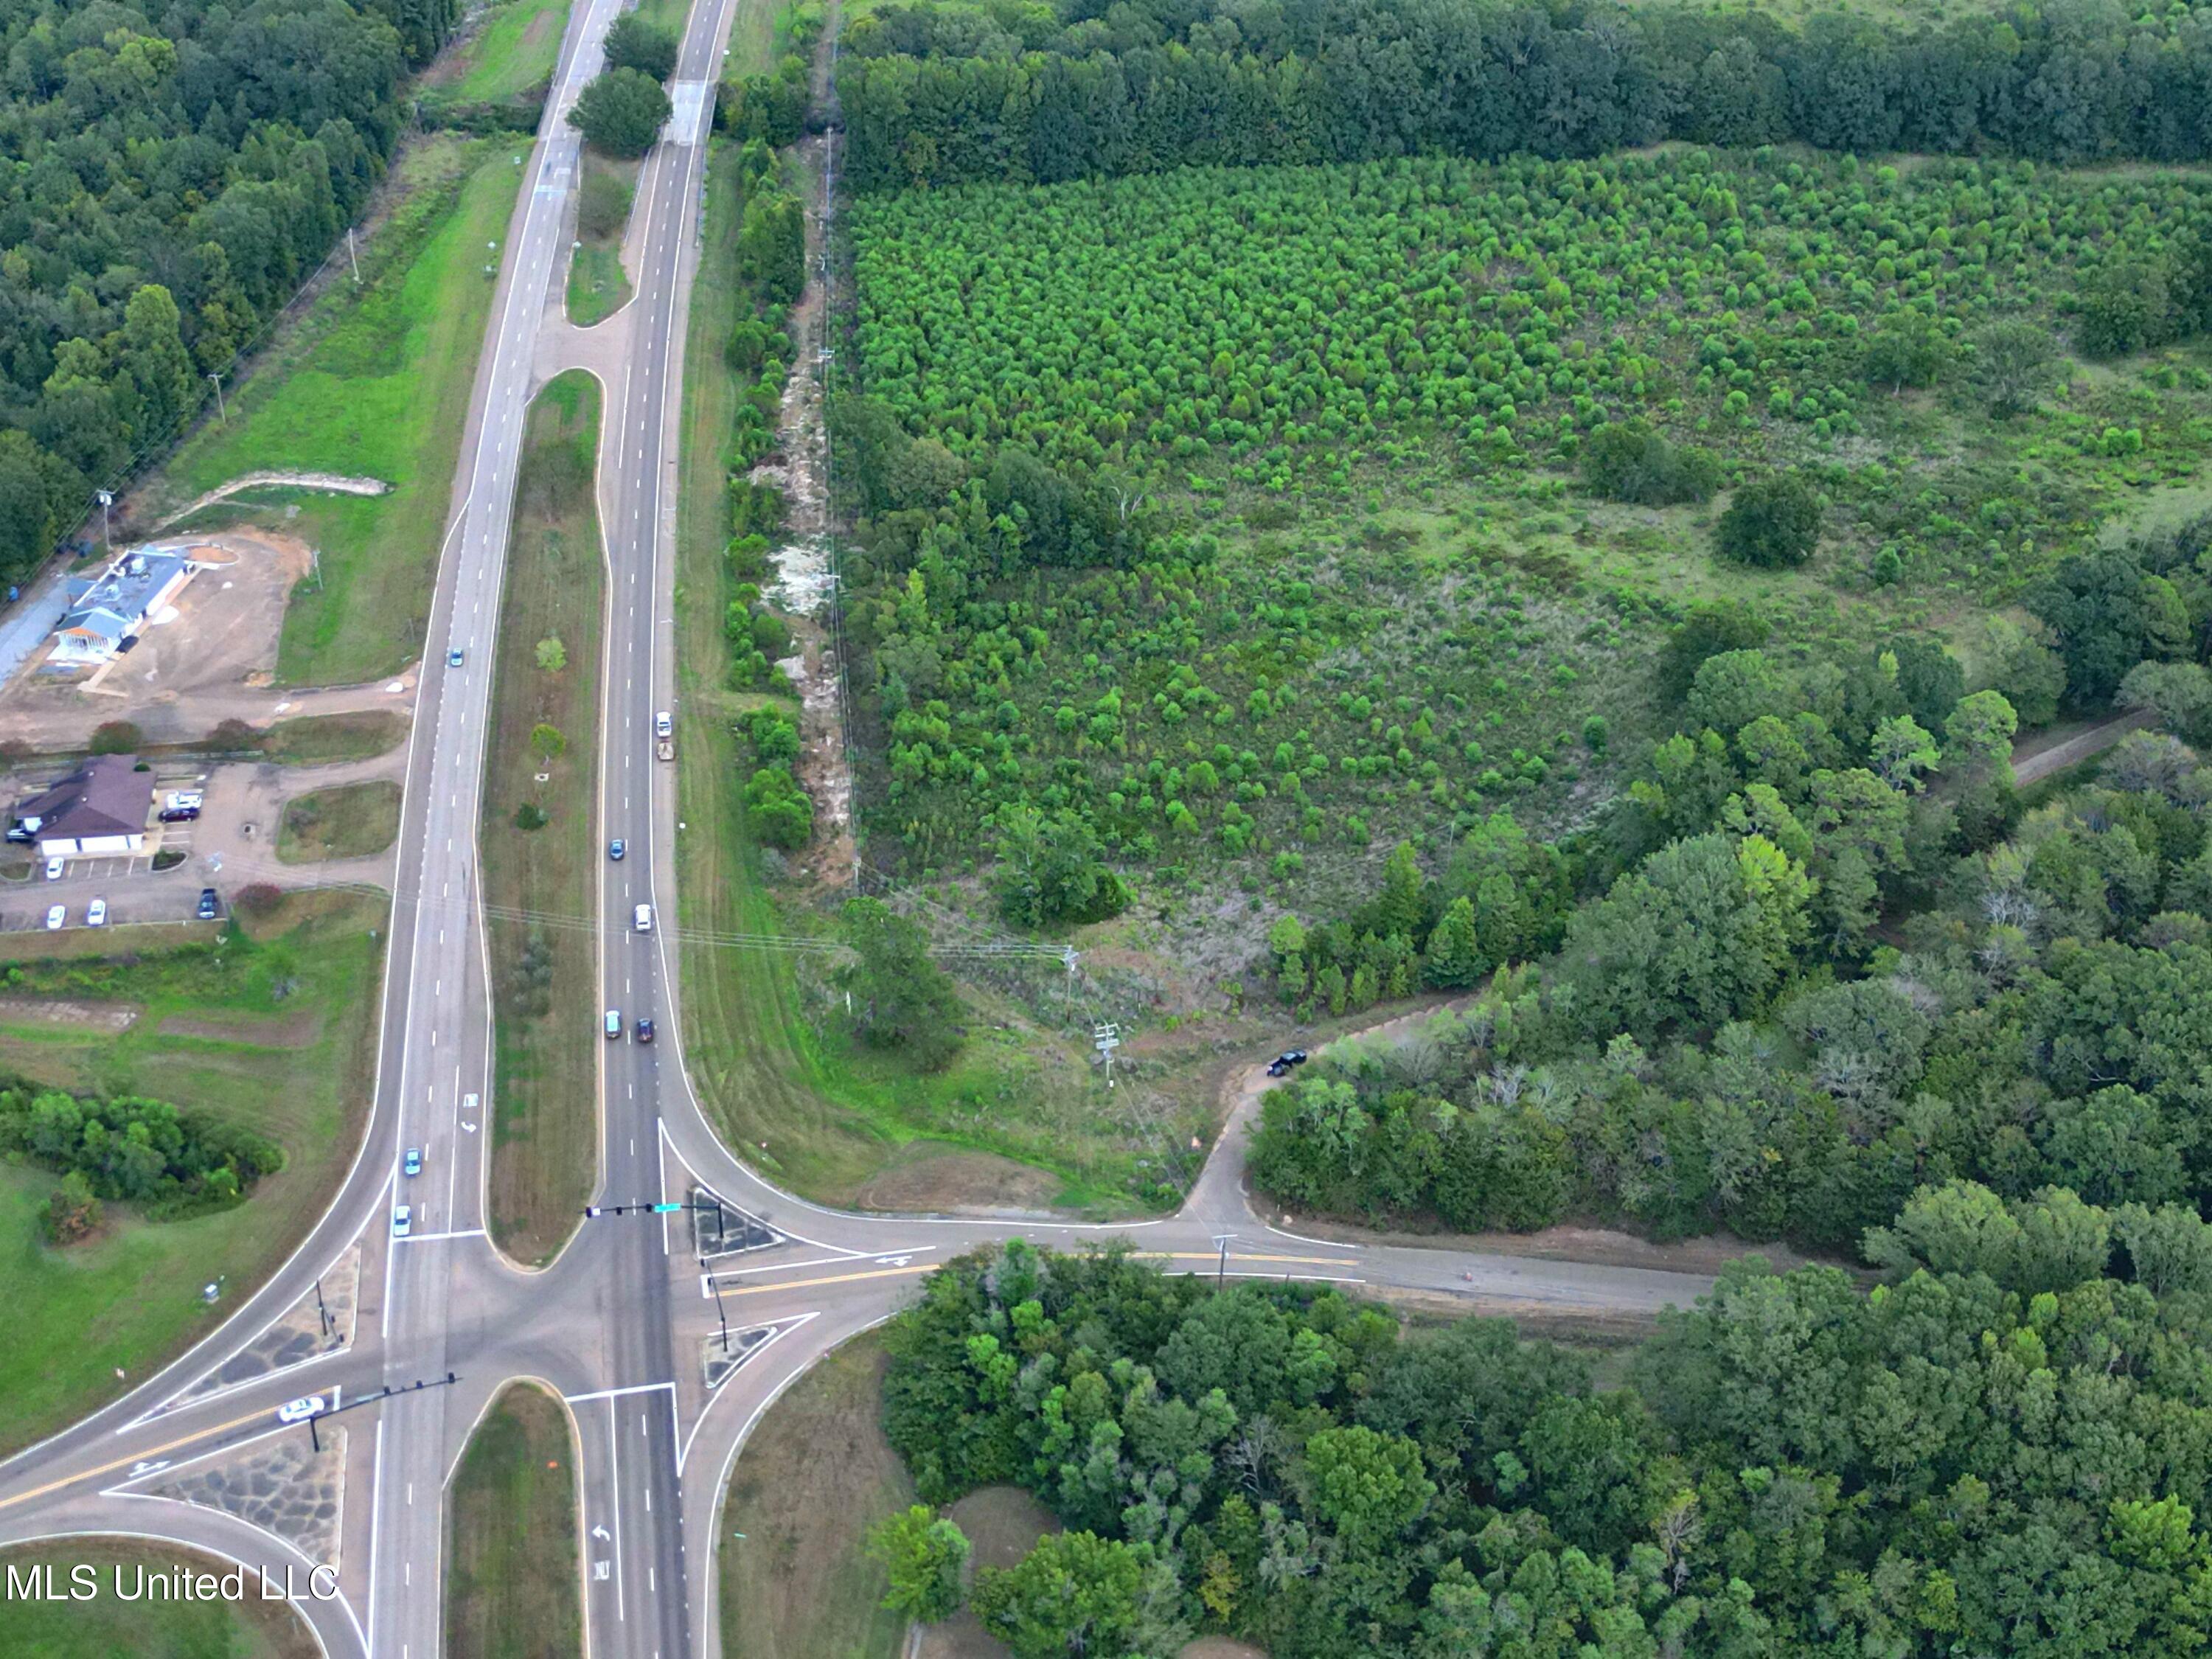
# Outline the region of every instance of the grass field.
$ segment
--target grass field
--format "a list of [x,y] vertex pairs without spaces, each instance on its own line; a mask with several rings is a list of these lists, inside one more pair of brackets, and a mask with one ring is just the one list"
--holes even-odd
[[[106,1231],[92,1242],[58,1252],[43,1244],[38,1217],[55,1178],[30,1167],[0,1166],[0,1285],[6,1285],[11,1339],[0,1352],[0,1454],[37,1439],[133,1386],[234,1309],[322,1212],[351,1158],[370,1092],[386,906],[349,894],[295,896],[251,935],[233,931],[177,945],[175,929],[104,941],[114,957],[17,957],[0,987],[0,1073],[88,1092],[140,1093],[249,1122],[282,1144],[289,1162],[237,1208],[185,1221],[151,1225],[111,1205]],[[220,1279],[225,1291],[212,1309],[200,1300],[199,1287]]]
[[[572,370],[547,386],[530,410],[501,617],[481,835],[488,902],[507,911],[578,917],[595,915],[598,843],[596,810],[597,701],[604,566],[593,484],[602,393],[596,379]],[[497,921],[489,931],[496,1013],[495,1115],[489,1187],[491,1229],[503,1248],[526,1261],[547,1259],[567,1237],[596,1176],[598,1037],[593,937],[590,931]],[[550,760],[533,746],[533,731],[543,724],[561,733],[565,745]],[[549,671],[540,647],[557,640],[563,665]],[[539,828],[520,828],[518,814],[543,814]]]
[[290,863],[311,863],[326,860],[362,856],[385,850],[397,836],[403,791],[396,781],[378,780],[313,792],[285,803],[277,848],[279,860]]
[[302,1621],[283,1604],[251,1597],[240,1602],[125,1602],[115,1597],[113,1572],[121,1566],[130,1583],[138,1565],[158,1571],[180,1565],[214,1571],[229,1565],[198,1554],[117,1540],[89,1539],[13,1547],[0,1553],[0,1572],[49,1565],[65,1583],[70,1570],[81,1565],[94,1568],[101,1590],[97,1599],[87,1602],[10,1603],[0,1636],[0,1650],[9,1659],[318,1659],[321,1650]]
[[536,1384],[517,1383],[505,1389],[476,1431],[455,1474],[448,1506],[447,1651],[452,1659],[570,1659],[582,1651],[573,1436],[566,1407]]
[[905,1620],[880,1605],[888,1583],[882,1568],[863,1553],[866,1533],[878,1520],[915,1502],[911,1482],[880,1427],[878,1403],[886,1357],[879,1333],[870,1333],[836,1349],[787,1391],[759,1423],[732,1471],[724,1510],[720,1567],[722,1648],[728,1659],[891,1659],[900,1650]]
[[514,97],[544,83],[555,70],[569,12],[568,0],[505,0],[494,7],[473,38],[460,49],[460,70],[442,88],[447,96],[459,102],[491,101]]
[[369,758],[389,751],[407,738],[410,719],[398,713],[372,710],[301,717],[276,722],[269,728],[262,746],[264,757],[282,764],[315,765]]
[[584,152],[577,225],[577,246],[572,253],[565,301],[569,321],[578,327],[591,327],[617,310],[630,298],[631,289],[621,260],[621,250],[641,169],[639,162],[611,161],[587,149]]
[[487,243],[503,241],[521,172],[513,161],[527,140],[472,139],[436,133],[410,143],[397,167],[399,204],[363,248],[363,286],[335,281],[230,402],[228,423],[205,425],[185,443],[149,495],[179,501],[252,470],[319,470],[382,477],[397,487],[377,499],[295,493],[296,517],[270,521],[319,548],[321,583],[304,582],[288,607],[278,655],[277,678],[288,684],[350,684],[391,672],[418,655],[474,373],[493,292]]

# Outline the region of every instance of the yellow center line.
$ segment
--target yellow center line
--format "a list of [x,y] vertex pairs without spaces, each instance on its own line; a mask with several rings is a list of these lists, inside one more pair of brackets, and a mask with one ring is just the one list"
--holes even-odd
[[791,1290],[804,1290],[817,1286],[896,1276],[930,1273],[937,1270],[937,1264],[925,1264],[816,1278],[741,1285],[723,1290],[720,1294],[731,1297]]
[[273,1413],[262,1409],[143,1452],[134,1454],[89,1470],[64,1477],[32,1490],[0,1499],[0,1510],[23,1503],[67,1486],[95,1479],[127,1466],[154,1462],[164,1454],[257,1421],[273,1417]]

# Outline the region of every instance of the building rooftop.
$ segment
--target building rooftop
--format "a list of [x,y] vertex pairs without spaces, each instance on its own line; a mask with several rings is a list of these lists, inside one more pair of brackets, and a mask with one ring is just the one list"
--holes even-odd
[[102,756],[91,758],[76,774],[16,806],[12,816],[18,821],[38,819],[40,839],[82,838],[143,833],[152,797],[151,784],[134,769],[137,763],[134,756]]
[[177,574],[191,562],[186,553],[176,548],[151,546],[126,551],[95,578],[73,578],[70,584],[70,605],[59,623],[59,631],[82,629],[115,642],[145,617],[149,604]]

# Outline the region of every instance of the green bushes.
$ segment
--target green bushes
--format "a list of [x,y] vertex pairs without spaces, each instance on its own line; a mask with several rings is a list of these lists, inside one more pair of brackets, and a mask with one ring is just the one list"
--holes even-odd
[[157,1218],[169,1218],[236,1202],[259,1178],[284,1166],[283,1149],[264,1137],[199,1113],[183,1113],[166,1103],[134,1097],[105,1100],[21,1085],[0,1091],[0,1157],[33,1163],[65,1175],[63,1225],[74,1237],[97,1222],[87,1203],[93,1199],[126,1201],[143,1206]]
[[634,68],[614,68],[604,72],[584,88],[567,117],[592,148],[609,156],[622,159],[641,157],[652,146],[673,111],[666,94],[656,80]]
[[1612,500],[1649,506],[1661,506],[1709,501],[1722,482],[1721,463],[1710,451],[1691,446],[1675,446],[1640,421],[1601,426],[1583,448],[1581,465],[1584,482],[1592,492]]
[[1785,474],[1754,481],[1738,490],[1720,519],[1716,535],[1716,548],[1726,559],[1760,568],[1787,568],[1803,563],[1819,540],[1823,509],[1818,492],[1802,478]]
[[635,11],[619,15],[607,30],[605,41],[605,53],[607,68],[633,70],[657,82],[665,82],[678,62],[678,42],[673,32]]
[[762,843],[785,852],[801,849],[811,840],[814,824],[814,804],[796,778],[793,769],[801,750],[797,728],[789,717],[774,709],[762,709],[752,714],[745,731],[757,765],[744,788],[745,818],[749,831]]

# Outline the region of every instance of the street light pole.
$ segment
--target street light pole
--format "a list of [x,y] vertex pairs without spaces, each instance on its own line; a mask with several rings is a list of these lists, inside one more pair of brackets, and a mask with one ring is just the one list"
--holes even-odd
[[1217,1294],[1224,1288],[1225,1279],[1225,1267],[1227,1246],[1233,1236],[1224,1234],[1215,1237],[1218,1255],[1217,1270]]
[[102,512],[103,522],[103,550],[112,553],[112,539],[109,514],[113,498],[112,492],[103,489],[95,492],[95,498]]
[[719,1280],[711,1274],[708,1277],[714,1294],[718,1318],[720,1325],[720,1337],[722,1352],[726,1358],[729,1356],[729,1334]]
[[222,392],[221,383],[222,373],[210,371],[207,377],[213,382],[218,404],[219,423],[227,425],[227,417]]

